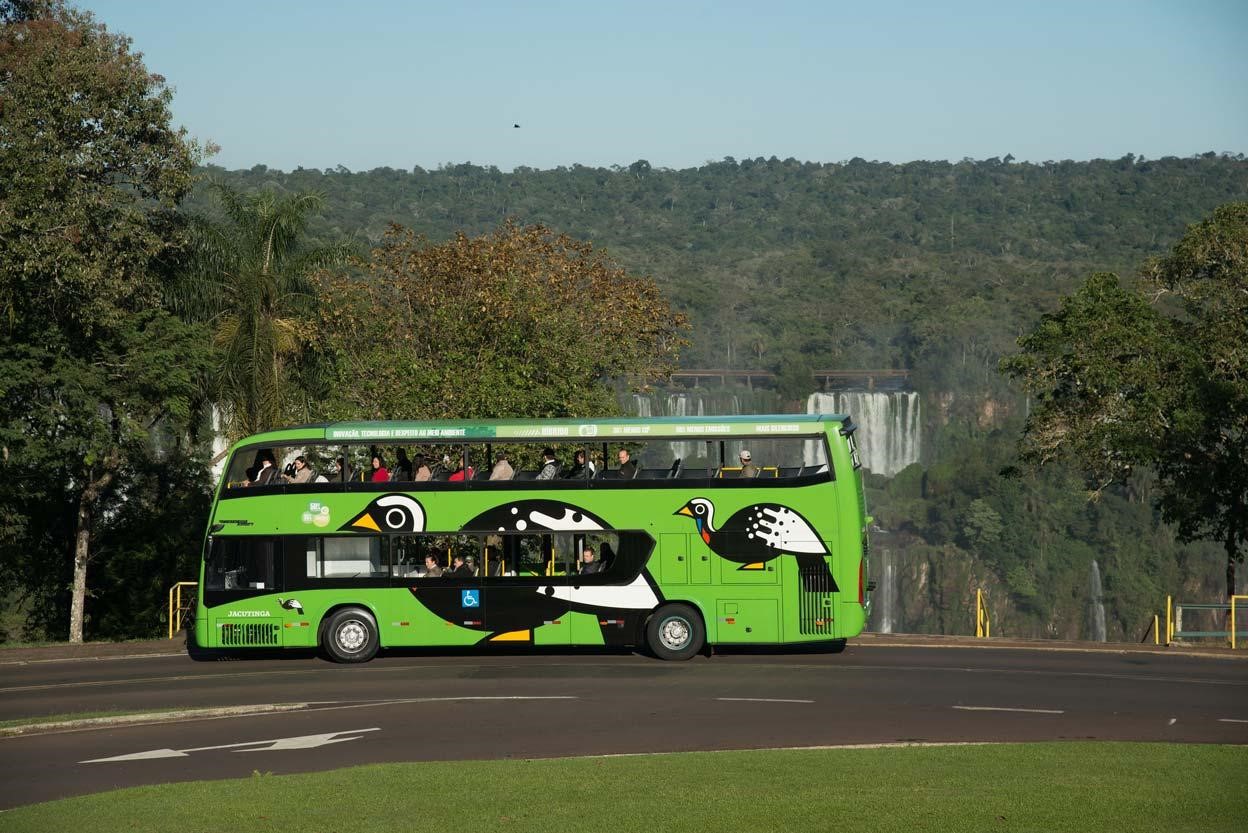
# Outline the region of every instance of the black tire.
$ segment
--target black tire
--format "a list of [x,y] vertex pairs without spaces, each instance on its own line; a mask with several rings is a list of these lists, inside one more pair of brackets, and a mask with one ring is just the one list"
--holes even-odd
[[688,660],[703,650],[706,637],[704,624],[698,612],[687,604],[673,603],[662,606],[653,613],[646,625],[646,638],[648,647],[659,659],[675,661]]
[[325,624],[321,632],[321,647],[326,657],[336,662],[345,663],[360,663],[370,661],[376,654],[379,647],[379,639],[377,626],[372,614],[360,607],[349,607],[336,611]]

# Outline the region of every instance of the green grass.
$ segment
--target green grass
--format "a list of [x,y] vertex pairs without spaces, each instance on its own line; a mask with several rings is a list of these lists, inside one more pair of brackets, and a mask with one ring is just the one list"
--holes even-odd
[[1242,831],[1248,828],[1248,773],[1244,748],[1223,746],[1103,743],[1051,743],[973,747],[701,753],[628,757],[379,765],[292,776],[257,774],[247,779],[135,788],[22,808],[0,815],[0,832],[89,829],[94,833],[113,831],[345,831],[526,831],[630,833],[796,831],[905,831],[1029,831],[1087,833],[1094,831]]

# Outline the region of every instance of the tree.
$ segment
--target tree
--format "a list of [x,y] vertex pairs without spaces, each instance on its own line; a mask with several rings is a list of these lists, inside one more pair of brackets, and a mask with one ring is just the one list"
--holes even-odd
[[[55,2],[0,0],[0,327],[0,504],[27,510],[7,510],[0,528],[0,590],[12,591],[27,567],[57,576],[55,555],[68,554],[73,564],[69,630],[70,641],[82,641],[93,530],[116,500],[123,500],[135,456],[157,454],[156,432],[180,439],[200,387],[204,334],[159,309],[162,269],[178,246],[180,224],[174,208],[191,184],[196,147],[170,125],[170,93],[161,77],[148,72],[127,38],[110,33],[89,14]],[[48,511],[67,512],[71,520],[46,517]]]
[[1097,273],[1018,342],[1022,352],[1003,361],[1001,367],[1037,399],[1019,447],[1022,462],[1039,466],[1064,457],[1075,461],[1092,479],[1094,497],[1111,483],[1124,482],[1134,468],[1148,466],[1156,469],[1161,517],[1176,525],[1181,540],[1217,540],[1226,553],[1226,594],[1235,593],[1235,573],[1248,540],[1248,202],[1221,206],[1206,220],[1191,227],[1169,254],[1146,263],[1139,288],[1125,289],[1113,274]]
[[284,196],[265,189],[245,195],[218,183],[212,184],[225,214],[225,223],[201,218],[194,223],[191,258],[167,293],[171,306],[189,320],[210,324],[219,353],[213,388],[215,398],[224,405],[229,435],[235,438],[277,427],[293,412],[306,419],[306,379],[296,382],[291,371],[304,355],[316,304],[309,276],[315,269],[342,262],[352,250],[346,245],[310,247],[304,238],[309,217],[324,207],[324,197],[314,191]]
[[317,348],[330,359],[336,371],[327,417],[435,418],[588,416],[613,413],[618,409],[609,381],[625,376],[639,382],[664,376],[673,369],[688,326],[683,316],[672,312],[651,279],[631,276],[590,245],[538,226],[524,227],[508,222],[491,234],[474,238],[459,234],[446,243],[434,244],[394,225],[367,261],[360,263],[363,279],[344,273],[323,275]]

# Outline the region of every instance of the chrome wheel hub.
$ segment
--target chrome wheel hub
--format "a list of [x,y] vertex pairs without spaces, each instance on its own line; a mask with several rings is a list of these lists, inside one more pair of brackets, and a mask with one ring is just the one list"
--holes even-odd
[[660,640],[665,647],[674,651],[679,650],[687,646],[691,635],[691,629],[689,623],[682,618],[673,617],[665,620],[660,627]]
[[340,648],[347,652],[354,653],[362,649],[367,641],[367,630],[363,623],[357,620],[349,620],[341,625],[337,632],[337,642]]

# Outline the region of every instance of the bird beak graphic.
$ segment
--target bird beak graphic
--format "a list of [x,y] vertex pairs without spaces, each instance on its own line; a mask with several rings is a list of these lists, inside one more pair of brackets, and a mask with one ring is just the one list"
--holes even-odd
[[686,516],[693,517],[693,513],[692,512],[687,505],[682,507],[672,514],[677,515],[682,515]]
[[372,517],[371,514],[366,513],[352,524],[353,527],[367,528],[377,532],[381,531]]

